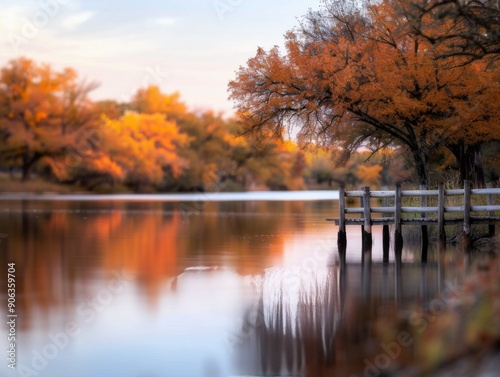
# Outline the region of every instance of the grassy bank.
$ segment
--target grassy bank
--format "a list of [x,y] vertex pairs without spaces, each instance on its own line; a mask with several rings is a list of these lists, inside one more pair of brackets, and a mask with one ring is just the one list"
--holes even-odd
[[[421,239],[420,226],[407,226],[403,228],[403,234],[405,241],[411,244],[419,244]],[[476,224],[471,227],[471,237],[473,242],[477,241],[484,238],[490,238],[488,225]],[[458,242],[462,234],[462,224],[455,224],[451,225],[446,225],[445,228],[448,242]],[[445,200],[445,206],[453,206],[458,207],[464,205],[463,200],[463,196],[447,196]],[[486,195],[471,195],[471,206],[488,205]],[[420,205],[420,197],[403,197],[403,206],[416,207]],[[438,241],[437,225],[428,226],[429,237],[431,241]],[[437,197],[429,197],[427,200],[427,206],[437,207],[437,201]],[[463,213],[448,213],[444,214],[446,218],[463,218]],[[473,216],[488,216],[490,212],[474,212]],[[407,218],[416,217],[420,217],[420,214],[407,214],[403,216]],[[498,205],[500,198],[494,195],[493,204]],[[437,218],[437,213],[427,214],[428,218]],[[498,217],[500,213],[497,212],[493,214]],[[451,189],[452,187],[446,188]]]
[[8,173],[0,173],[0,193],[17,193],[15,194],[24,193],[39,194],[50,193],[65,194],[86,193],[90,193],[83,188],[77,186],[58,184],[60,183],[51,182],[44,180],[38,177],[34,177],[27,181],[23,182],[19,176],[15,175],[11,177]]

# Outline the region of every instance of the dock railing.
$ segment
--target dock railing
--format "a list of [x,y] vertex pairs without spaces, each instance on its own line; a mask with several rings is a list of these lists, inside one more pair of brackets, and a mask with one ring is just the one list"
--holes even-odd
[[[401,185],[397,184],[394,190],[371,191],[369,187],[365,187],[361,190],[348,191],[342,186],[339,190],[339,217],[335,219],[326,219],[338,225],[338,246],[344,248],[347,244],[346,225],[357,225],[362,227],[363,241],[363,248],[371,248],[372,242],[372,226],[379,225],[384,226],[383,235],[384,247],[389,244],[389,226],[393,226],[393,241],[395,245],[395,250],[401,249],[403,244],[401,228],[404,225],[420,225],[422,229],[422,240],[427,244],[427,225],[437,225],[439,242],[446,243],[445,225],[462,224],[463,243],[470,244],[471,226],[477,224],[489,224],[489,232],[493,237],[495,230],[495,223],[499,221],[500,205],[495,205],[494,195],[500,195],[500,188],[471,189],[470,181],[464,181],[464,189],[445,189],[443,183],[439,184],[437,189],[425,189],[422,185],[420,190],[402,190]],[[446,205],[446,198],[454,196],[462,196],[461,205]],[[347,198],[360,198],[361,207],[347,207]],[[471,201],[472,196],[487,196],[481,201],[487,204],[476,205]],[[416,197],[420,200],[413,200],[410,204],[417,203],[417,205],[403,205],[404,197]],[[381,206],[372,205],[372,198],[381,199]],[[447,217],[448,213],[460,214]],[[349,215],[360,215],[360,217],[353,217]],[[372,214],[378,214],[374,218]]]

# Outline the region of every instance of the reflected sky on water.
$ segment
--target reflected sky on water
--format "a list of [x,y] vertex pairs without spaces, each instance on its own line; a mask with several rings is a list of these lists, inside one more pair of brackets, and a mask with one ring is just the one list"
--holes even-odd
[[360,231],[355,228],[350,231],[346,261],[339,259],[336,244],[336,227],[324,220],[337,214],[336,201],[230,201],[226,202],[94,201],[53,201],[11,200],[0,202],[0,232],[9,235],[0,243],[2,263],[16,262],[18,325],[18,371],[7,375],[65,376],[122,377],[268,375],[318,375],[324,370],[346,373],[359,370],[363,356],[372,354],[373,332],[369,325],[387,311],[404,310],[439,295],[451,281],[454,285],[464,277],[469,266],[466,258],[456,258],[452,252],[440,254],[431,249],[428,264],[421,266],[419,249],[405,248],[401,263],[395,263],[392,254],[389,264],[382,264],[381,233],[375,228],[372,262],[362,261]]

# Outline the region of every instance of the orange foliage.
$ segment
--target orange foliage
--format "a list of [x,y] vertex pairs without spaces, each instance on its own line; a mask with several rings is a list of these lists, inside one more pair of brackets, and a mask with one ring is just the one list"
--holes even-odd
[[329,145],[336,144],[348,150],[367,144],[405,146],[411,153],[420,181],[429,181],[428,166],[430,158],[440,146],[461,143],[470,145],[500,138],[500,128],[496,120],[499,116],[499,70],[482,62],[441,70],[434,58],[437,53],[429,41],[410,32],[411,25],[398,13],[393,0],[386,0],[369,5],[362,11],[355,9],[344,9],[338,2],[326,1],[324,9],[307,15],[301,29],[287,33],[286,54],[281,54],[277,46],[267,52],[259,48],[256,55],[238,71],[236,79],[228,85],[247,129],[255,130],[269,129],[280,135],[290,125],[299,125],[299,140]]
[[23,169],[23,179],[28,179],[33,166],[44,157],[51,157],[60,156],[64,150],[70,148],[76,143],[77,131],[94,123],[96,119],[92,111],[92,105],[86,95],[97,85],[77,82],[77,74],[71,69],[66,69],[60,72],[55,72],[49,65],[39,65],[28,59],[20,58],[10,62],[8,66],[2,69],[0,76],[0,157],[12,167],[19,166]]
[[360,178],[364,185],[368,186],[372,186],[379,185],[380,181],[380,174],[383,170],[383,166],[376,164],[371,166],[365,165],[359,165],[357,168],[357,173],[359,178]]
[[180,133],[176,124],[168,121],[161,114],[139,114],[130,112],[117,120],[104,119],[110,132],[107,136],[107,146],[111,159],[122,169],[126,172],[128,181],[138,185],[148,185],[160,183],[163,178],[165,168],[169,168],[174,176],[178,176],[184,167],[184,162],[177,153],[177,148],[186,146],[188,142],[187,136]]
[[131,104],[133,109],[134,110],[141,113],[151,114],[160,113],[168,115],[168,119],[175,119],[179,116],[187,114],[187,108],[185,104],[180,101],[180,94],[176,92],[172,94],[162,94],[158,86],[150,86],[144,89],[139,89],[132,100]]

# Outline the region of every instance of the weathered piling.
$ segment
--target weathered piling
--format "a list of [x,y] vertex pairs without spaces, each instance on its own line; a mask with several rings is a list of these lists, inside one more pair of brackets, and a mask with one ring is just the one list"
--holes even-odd
[[371,250],[373,240],[372,238],[371,223],[372,225],[371,215],[370,192],[370,187],[363,187],[363,202],[364,214],[363,212],[364,218],[364,224],[362,241],[363,243],[363,249],[365,252]]
[[345,197],[345,189],[343,185],[339,189],[339,211],[338,230],[338,234],[337,241],[339,252],[344,252],[345,254],[347,244],[346,233],[345,213],[346,208]]
[[463,246],[467,249],[470,245],[470,234],[471,200],[471,192],[470,181],[466,180],[464,183],[464,206],[463,229]]
[[[388,263],[389,259],[390,241],[389,225],[387,224],[383,224],[382,236],[383,238],[383,263]],[[389,206],[389,202],[388,197],[383,197],[382,202],[382,207],[387,207]],[[388,187],[382,187],[383,191],[388,191]]]
[[438,225],[438,240],[441,246],[443,246],[446,244],[445,221],[444,213],[445,209],[445,198],[444,183],[440,182],[438,185],[438,219],[437,217]]
[[398,254],[402,251],[403,243],[402,231],[401,226],[401,211],[402,205],[401,184],[397,182],[395,189],[395,205],[394,228],[394,233],[395,253]]
[[[429,240],[428,233],[428,228],[426,224],[422,224],[421,227],[421,262],[427,262],[428,252],[428,244]],[[420,207],[426,208],[428,203],[427,196],[423,195],[420,198]],[[428,190],[427,185],[420,185],[420,190],[423,191]],[[426,217],[426,212],[421,212],[419,216],[423,219],[427,218]]]

